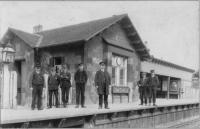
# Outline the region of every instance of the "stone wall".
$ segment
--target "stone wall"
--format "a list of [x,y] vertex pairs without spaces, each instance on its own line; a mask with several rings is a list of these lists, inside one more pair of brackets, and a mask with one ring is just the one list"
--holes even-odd
[[96,104],[98,101],[98,97],[96,89],[94,85],[94,79],[96,71],[99,69],[99,63],[103,58],[104,60],[103,48],[104,50],[104,45],[102,41],[101,36],[97,36],[88,41],[85,45],[84,53],[85,57],[85,63],[87,67],[88,77],[89,77],[88,82],[86,86],[86,96],[85,100],[87,104]]
[[[15,58],[16,59],[13,65],[13,70],[16,71],[17,75],[18,83],[18,91],[17,95],[18,105],[27,106],[29,106],[31,101],[31,91],[29,87],[30,85],[30,80],[29,80],[34,68],[34,50],[22,40],[16,36],[14,36],[11,42],[15,47],[16,51]],[[20,69],[17,68],[17,62],[21,62],[21,70]],[[21,72],[21,74],[20,75],[20,70]]]
[[[72,86],[70,90],[69,103],[74,104],[75,104],[75,88],[74,75],[78,67],[78,64],[82,62],[83,62],[84,54],[84,45],[79,43],[75,44],[77,45],[70,45],[72,46],[67,45],[57,46],[40,49],[40,53],[41,57],[40,57],[42,68],[45,71],[49,74],[50,63],[50,59],[53,57],[64,57],[63,64],[67,64],[67,65],[69,69],[70,74],[71,72],[71,80]],[[61,99],[61,90],[59,96]]]
[[[103,35],[103,36],[105,39],[109,44],[108,48],[108,52],[110,56],[106,58],[111,61],[112,54],[118,54],[122,56],[128,57],[127,76],[127,82],[128,88],[129,86],[131,90],[130,95],[130,101],[137,101],[138,99],[139,93],[138,95],[137,81],[139,80],[140,72],[140,59],[134,48],[130,43],[130,41],[127,37],[124,31],[119,24],[116,24],[107,29]],[[110,68],[110,74],[111,72],[111,63],[109,64]]]
[[[103,33],[96,36],[91,39],[86,43],[85,48],[85,59],[89,76],[89,80],[86,88],[88,93],[86,96],[86,99],[87,103],[94,103],[98,102],[98,97],[94,87],[94,77],[96,72],[99,68],[98,64],[101,60],[105,60],[107,64],[107,70],[110,74],[111,76],[112,72],[112,54],[118,54],[123,56],[128,57],[127,79],[128,83],[127,83],[131,90],[130,95],[130,102],[133,101],[137,101],[138,99],[139,93],[138,95],[137,81],[139,80],[140,66],[140,59],[138,55],[135,51],[133,47],[131,45],[129,40],[126,36],[124,32],[118,24],[112,26],[103,32]],[[111,93],[108,98],[110,103],[111,103]],[[128,100],[122,100],[125,102]],[[123,46],[123,49],[122,47],[118,46]],[[123,98],[126,99],[128,98]]]

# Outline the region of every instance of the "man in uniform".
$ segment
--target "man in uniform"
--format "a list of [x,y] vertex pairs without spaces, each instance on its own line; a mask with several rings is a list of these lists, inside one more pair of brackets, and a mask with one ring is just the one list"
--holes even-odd
[[141,101],[140,105],[143,105],[144,102],[146,106],[147,104],[147,97],[146,93],[147,89],[146,91],[147,85],[147,81],[146,74],[147,73],[143,72],[140,74],[142,75],[140,80],[138,82],[139,91],[140,97],[140,103]]
[[151,96],[153,99],[153,106],[156,106],[156,98],[157,88],[159,85],[159,80],[157,76],[156,77],[155,72],[156,71],[152,70],[150,71],[151,75],[148,80],[148,82],[147,82],[151,90]]
[[86,108],[86,106],[84,106],[85,97],[84,93],[85,95],[85,85],[87,82],[88,77],[86,71],[84,69],[83,63],[80,63],[79,66],[79,68],[76,72],[74,76],[74,78],[76,85],[76,107],[74,108],[78,108],[79,107],[80,95],[81,97],[81,106],[82,108]]
[[52,98],[53,94],[54,94],[56,102],[56,107],[57,109],[59,105],[58,96],[58,89],[60,82],[60,76],[56,74],[56,71],[53,67],[51,70],[51,73],[49,77],[48,78],[48,84],[49,98],[49,108],[52,108]]
[[104,101],[105,109],[109,109],[108,104],[108,98],[109,90],[109,86],[111,83],[110,75],[109,74],[105,69],[105,64],[104,62],[100,62],[99,64],[100,66],[100,70],[97,71],[95,77],[95,86],[97,89],[97,90],[99,97],[99,109],[102,109],[103,98],[104,96]]
[[67,65],[63,65],[62,71],[61,74],[61,84],[60,85],[62,94],[62,98],[63,106],[66,107],[68,103],[69,96],[69,92],[71,85],[71,80],[70,82],[71,78],[71,75],[69,71],[68,73],[68,70]]
[[34,70],[32,77],[31,82],[32,85],[30,87],[32,91],[32,100],[31,109],[33,110],[35,109],[36,99],[37,101],[37,106],[38,110],[42,110],[42,97],[43,89],[45,85],[44,84],[44,77],[42,73],[41,72],[41,68],[39,64],[37,64],[35,68],[35,72]]

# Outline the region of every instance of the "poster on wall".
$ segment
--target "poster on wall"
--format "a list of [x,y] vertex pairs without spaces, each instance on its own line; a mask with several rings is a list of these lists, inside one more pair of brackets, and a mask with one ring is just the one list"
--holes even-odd
[[169,90],[172,91],[177,91],[178,89],[178,85],[176,81],[171,81],[170,84]]
[[167,87],[168,83],[167,81],[163,81],[162,85],[162,89],[163,91],[167,91]]

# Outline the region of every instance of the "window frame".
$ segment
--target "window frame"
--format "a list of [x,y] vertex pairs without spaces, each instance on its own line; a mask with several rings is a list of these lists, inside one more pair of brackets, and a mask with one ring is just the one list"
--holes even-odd
[[[56,73],[59,73],[62,65],[63,65],[65,61],[65,57],[63,56],[54,56],[49,59],[49,64],[50,62],[51,67],[55,67],[56,69]],[[61,64],[57,65],[56,62],[56,58],[60,58],[61,60]]]
[[[118,54],[112,53],[112,61],[111,66],[112,64],[112,85],[119,86],[127,86],[127,78],[128,72],[127,74],[128,62],[128,58],[127,56],[123,56]],[[124,63],[122,66],[118,65],[114,62],[113,61],[116,61],[116,59],[120,59],[120,58],[122,59],[122,63]],[[121,84],[121,77],[120,72],[122,68],[123,70],[123,76],[124,74],[123,84]],[[115,68],[115,81],[113,81],[113,68]]]

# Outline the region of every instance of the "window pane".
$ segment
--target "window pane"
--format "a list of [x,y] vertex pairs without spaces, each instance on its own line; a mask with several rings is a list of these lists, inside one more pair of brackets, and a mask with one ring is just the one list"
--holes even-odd
[[112,59],[112,66],[116,66],[116,56],[113,56]]
[[112,54],[112,84],[114,84],[118,86],[126,85],[127,81],[126,83],[127,79],[127,60],[128,58],[121,56],[117,56],[119,55]]
[[112,84],[115,84],[116,74],[116,68],[114,67],[112,67]]
[[54,58],[55,62],[55,65],[61,65],[62,63],[62,58],[60,57],[56,57]]
[[125,78],[124,73],[124,69],[120,69],[120,85],[124,85],[124,76]]

